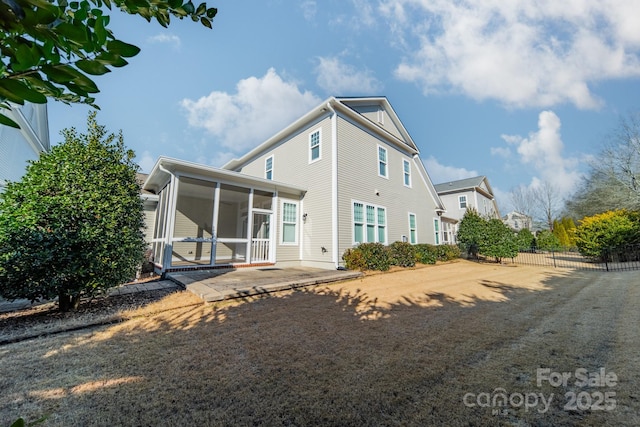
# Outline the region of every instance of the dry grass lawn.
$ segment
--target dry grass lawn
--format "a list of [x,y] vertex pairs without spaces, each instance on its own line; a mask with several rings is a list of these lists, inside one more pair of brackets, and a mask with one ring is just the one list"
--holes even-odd
[[[358,280],[268,295],[256,299],[205,305],[186,292],[173,293],[156,302],[123,314],[120,323],[0,345],[0,427],[20,416],[32,421],[46,415],[44,426],[277,425],[395,426],[460,425],[566,426],[571,425],[640,425],[640,278],[637,272],[605,273],[459,262],[367,276]],[[616,385],[579,385],[574,373],[581,368],[594,377],[602,368],[617,375]],[[547,380],[537,385],[537,368],[572,373],[566,384],[552,387]],[[489,400],[502,391],[510,399],[502,406]],[[534,406],[532,398],[541,394],[551,402],[546,410],[541,402]],[[581,397],[575,410],[569,410],[571,394]],[[608,392],[607,402],[598,402],[599,395]],[[529,400],[526,407],[519,396]]]

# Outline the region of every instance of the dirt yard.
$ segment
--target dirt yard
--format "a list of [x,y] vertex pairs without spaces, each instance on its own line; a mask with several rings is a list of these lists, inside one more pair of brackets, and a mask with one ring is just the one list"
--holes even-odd
[[640,426],[640,276],[636,271],[613,273],[458,262],[370,276],[357,280],[261,297],[256,299],[204,305],[185,292],[172,293],[141,308],[120,313],[119,323],[0,345],[0,426],[7,426],[20,415],[30,422],[46,416],[43,426],[276,425],[396,426],[455,425],[565,426],[574,425]]

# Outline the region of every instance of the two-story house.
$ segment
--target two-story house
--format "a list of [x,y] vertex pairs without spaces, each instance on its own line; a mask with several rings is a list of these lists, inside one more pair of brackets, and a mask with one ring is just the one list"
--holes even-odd
[[482,216],[486,218],[495,218],[500,219],[499,209],[493,193],[492,189],[486,176],[475,177],[446,182],[435,185],[436,190],[439,196],[446,208],[446,217],[453,220],[451,223],[442,222],[444,227],[450,227],[445,231],[446,235],[453,236],[449,239],[454,239],[457,232],[457,227],[460,221],[468,209],[474,209]]
[[33,104],[26,102],[23,106],[11,105],[11,109],[3,109],[2,113],[18,124],[20,129],[15,128],[0,124],[0,193],[8,181],[19,181],[25,173],[28,162],[37,160],[42,152],[46,152],[50,150],[49,133],[46,104]]
[[182,268],[276,263],[280,266],[301,265],[333,269],[342,266],[342,252],[360,243],[406,241],[412,243],[435,243],[439,241],[440,219],[444,207],[421,161],[418,148],[385,97],[349,98],[331,97],[243,156],[217,168],[161,157],[152,170],[143,187],[159,196],[153,235],[155,261],[160,271]]

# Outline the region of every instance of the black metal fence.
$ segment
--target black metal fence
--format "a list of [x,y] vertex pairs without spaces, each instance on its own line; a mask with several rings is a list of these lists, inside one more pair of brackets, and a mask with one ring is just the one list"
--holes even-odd
[[632,270],[640,270],[640,244],[616,247],[608,249],[597,259],[591,259],[583,256],[578,252],[576,248],[567,248],[547,250],[535,249],[530,249],[520,250],[517,256],[511,259],[503,259],[503,262],[509,262],[526,265],[544,266],[548,266],[556,268],[567,268],[587,270],[615,271]]

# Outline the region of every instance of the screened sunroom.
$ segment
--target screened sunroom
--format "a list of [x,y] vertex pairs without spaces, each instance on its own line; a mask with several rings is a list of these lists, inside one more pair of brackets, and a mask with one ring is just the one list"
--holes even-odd
[[291,185],[161,156],[142,187],[158,195],[151,245],[154,263],[159,272],[182,269],[261,264],[274,264],[277,259],[278,208],[279,192],[301,200],[305,190]]

